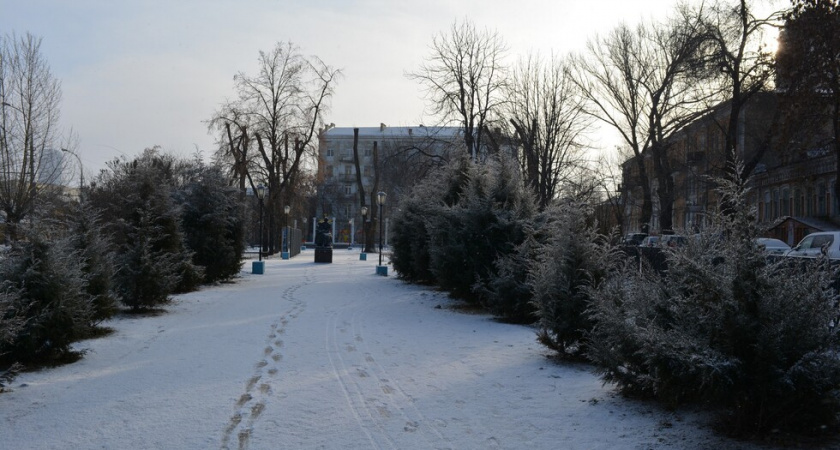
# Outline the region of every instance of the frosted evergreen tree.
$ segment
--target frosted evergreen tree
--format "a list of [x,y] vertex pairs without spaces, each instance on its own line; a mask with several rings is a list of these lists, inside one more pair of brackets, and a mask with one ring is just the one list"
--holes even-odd
[[82,270],[83,259],[67,239],[47,241],[36,235],[30,235],[27,241],[18,243],[0,262],[0,290],[3,294],[6,312],[4,319],[21,326],[12,333],[5,329],[3,340],[6,344],[0,343],[0,361],[5,364],[20,362],[25,364],[65,360],[79,356],[69,348],[71,343],[89,335],[94,310],[91,297],[86,291],[87,279]]
[[9,282],[4,283],[0,283],[0,394],[4,391],[5,387],[12,381],[22,367],[21,365],[7,356],[12,344],[23,327],[25,322],[25,319],[16,307],[20,302],[20,294],[18,289],[14,288]]
[[402,201],[392,220],[390,241],[392,249],[391,262],[400,277],[412,282],[423,283],[435,283],[435,277],[431,269],[431,235],[440,223],[431,219],[439,216],[458,203],[468,181],[470,162],[464,155],[453,160],[451,164],[431,173],[427,178],[413,188],[411,194]]
[[479,164],[469,164],[467,174],[467,182],[457,203],[445,207],[436,215],[429,218],[430,230],[430,267],[437,284],[457,297],[473,302],[479,302],[486,291],[485,283],[497,276],[495,260],[510,254],[524,239],[524,223],[534,215],[535,207],[530,192],[525,189],[516,169],[511,162],[499,158]]
[[722,204],[733,205],[730,213],[713,215],[713,225],[683,247],[667,251],[668,271],[663,277],[627,264],[593,291],[592,318],[596,324],[589,338],[589,354],[605,381],[613,382],[624,392],[652,396],[670,405],[690,401],[706,403],[721,412],[720,420],[732,432],[754,434],[779,429],[814,431],[835,425],[840,411],[840,360],[835,320],[838,315],[837,294],[832,285],[838,273],[824,257],[813,260],[768,260],[756,244],[755,219],[745,200],[745,186],[719,180]]
[[115,270],[115,260],[112,246],[105,233],[99,215],[86,202],[75,206],[74,210],[69,219],[68,236],[71,246],[83,257],[82,270],[86,277],[86,293],[91,296],[93,308],[92,320],[95,325],[113,316],[118,310],[119,298],[114,284]]
[[589,222],[592,215],[591,207],[579,202],[570,201],[549,207],[543,214],[542,230],[544,242],[532,263],[529,271],[534,303],[539,321],[538,339],[544,345],[556,351],[561,357],[580,357],[585,349],[584,336],[595,325],[588,313],[592,300],[590,287],[598,285],[608,274],[618,257],[615,248],[609,246],[605,237],[597,233],[594,224]]
[[102,172],[88,193],[91,204],[102,212],[102,217],[107,219],[103,225],[119,254],[117,261],[117,283],[122,301],[132,308],[148,308],[165,301],[169,294],[194,290],[201,283],[203,276],[201,269],[192,263],[192,253],[185,244],[181,224],[181,211],[173,199],[175,182],[179,169],[177,161],[170,156],[160,154],[156,149],[149,149],[136,159],[130,162],[115,161],[109,164],[109,170]]
[[188,178],[185,184],[178,189],[177,200],[181,207],[181,223],[187,245],[193,253],[193,263],[204,268],[204,283],[212,283],[229,279],[240,273],[245,245],[245,212],[237,189],[228,186],[220,168],[202,165],[199,161],[187,170]]
[[119,290],[124,304],[135,310],[149,309],[168,302],[170,296],[176,289],[180,281],[181,267],[183,259],[181,254],[168,251],[162,243],[170,239],[164,227],[156,225],[149,209],[138,210],[139,218],[138,223],[132,228],[117,260],[120,268],[117,278]]
[[496,315],[510,322],[529,323],[535,320],[530,287],[528,282],[529,264],[536,251],[535,233],[533,229],[537,205],[532,191],[526,188],[517,168],[512,162],[503,158],[489,166],[487,198],[472,197],[466,209],[475,219],[467,218],[473,233],[486,239],[487,262],[491,265],[479,268],[478,279],[471,289],[481,297],[482,303]]

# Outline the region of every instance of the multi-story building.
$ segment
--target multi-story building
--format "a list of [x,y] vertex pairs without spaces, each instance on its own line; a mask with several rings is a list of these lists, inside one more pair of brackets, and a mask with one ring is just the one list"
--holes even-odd
[[[837,203],[831,194],[836,176],[835,160],[828,148],[816,139],[803,147],[790,144],[794,141],[784,130],[783,115],[778,113],[778,96],[774,93],[763,93],[754,97],[742,110],[737,145],[740,160],[748,162],[759,156],[748,183],[750,189],[748,200],[751,207],[755,208],[757,222],[772,236],[783,240],[792,245],[811,232],[838,228],[835,222],[840,218]],[[725,139],[723,131],[728,123],[729,104],[725,103],[678,131],[669,141],[669,161],[675,186],[675,197],[672,219],[676,231],[691,233],[703,227],[706,222],[708,212],[716,210],[718,201],[714,178],[723,175],[725,160]],[[639,219],[642,191],[639,183],[638,168],[635,156],[623,164],[622,204],[626,207],[624,229],[629,232],[646,229]],[[643,154],[653,197],[653,214],[649,227],[649,232],[660,232],[660,209],[656,192],[657,187],[651,155]]]
[[[359,172],[365,195],[365,204],[371,209],[376,191],[387,192],[387,207],[395,207],[401,198],[430,168],[443,162],[451,151],[463,148],[463,138],[459,127],[389,127],[381,123],[379,127],[359,127],[357,148]],[[338,242],[355,242],[359,240],[361,229],[361,203],[354,150],[354,127],[336,127],[331,124],[319,133],[319,173],[317,214],[335,217],[336,230],[334,240]]]

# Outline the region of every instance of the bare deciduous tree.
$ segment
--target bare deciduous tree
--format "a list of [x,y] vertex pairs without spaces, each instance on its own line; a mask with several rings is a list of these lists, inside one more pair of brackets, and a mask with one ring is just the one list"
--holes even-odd
[[466,149],[475,161],[483,150],[493,116],[503,101],[501,97],[506,80],[506,69],[502,61],[507,49],[503,40],[495,31],[479,30],[469,21],[453,24],[448,35],[440,34],[434,38],[429,56],[416,72],[409,73],[408,77],[424,86],[433,114],[440,116],[443,120],[463,126]]
[[540,209],[544,209],[557,195],[558,188],[570,174],[584,166],[583,154],[584,144],[582,140],[593,120],[584,111],[584,100],[577,85],[573,81],[566,61],[555,56],[544,62],[538,55],[531,55],[520,60],[512,75],[507,112],[517,138],[520,151],[520,164],[524,180],[536,196]]
[[[235,76],[237,99],[226,104],[218,111],[210,122],[210,127],[222,133],[221,155],[232,162],[241,185],[243,173],[253,189],[261,182],[268,187],[267,209],[269,246],[275,252],[279,244],[276,240],[278,225],[276,218],[281,217],[283,206],[295,203],[290,187],[299,182],[300,172],[307,159],[315,157],[317,132],[341,72],[315,57],[305,57],[293,43],[277,43],[270,52],[260,52],[258,75],[240,73]],[[229,131],[232,125],[236,129],[235,135]]]
[[[739,0],[735,6],[725,3],[717,2],[700,10],[705,26],[705,35],[710,45],[706,48],[706,55],[712,88],[718,94],[711,97],[718,102],[728,102],[728,115],[725,123],[720,125],[725,141],[724,173],[728,173],[731,180],[738,176],[741,180],[746,180],[761,160],[768,146],[762,146],[754,155],[740,155],[743,149],[739,149],[738,137],[741,130],[741,111],[754,95],[768,89],[775,73],[773,56],[764,46],[764,34],[767,28],[774,25],[778,20],[778,12],[764,18],[757,18],[753,15],[751,1]],[[735,164],[736,158],[745,158],[742,173],[730,173]]]
[[607,36],[589,42],[587,56],[576,58],[576,81],[592,105],[590,113],[618,131],[635,156],[638,178],[633,184],[640,186],[643,192],[641,224],[649,223],[652,216],[652,190],[644,156],[649,154],[653,161],[653,176],[657,182],[656,190],[661,229],[671,229],[675,189],[670,158],[668,138],[677,130],[698,117],[705,111],[703,102],[694,86],[696,58],[702,43],[701,23],[698,17],[681,8],[676,18],[661,24],[644,23],[633,30],[623,24]]
[[56,190],[63,166],[58,141],[59,106],[61,99],[60,83],[52,74],[49,67],[40,50],[41,39],[29,34],[19,37],[14,35],[0,36],[0,207],[5,215],[7,240],[16,240],[18,235],[18,225],[36,209],[38,199],[44,197],[51,190]]

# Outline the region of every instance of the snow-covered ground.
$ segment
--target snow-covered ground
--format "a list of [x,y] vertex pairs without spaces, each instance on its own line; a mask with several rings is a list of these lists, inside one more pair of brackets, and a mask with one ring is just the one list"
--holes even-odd
[[166,313],[153,317],[120,317],[106,324],[116,331],[110,336],[80,343],[77,347],[89,351],[80,362],[17,377],[10,392],[0,395],[0,448],[9,449],[237,449],[386,448],[405,449],[550,449],[747,448],[751,446],[714,436],[702,415],[686,411],[668,412],[653,404],[624,400],[592,374],[590,366],[553,363],[535,339],[534,328],[498,323],[487,315],[459,313],[445,295],[375,274],[376,255],[359,262],[358,251],[336,250],[333,264],[314,264],[311,249],[290,260],[268,259],[264,275],[250,275],[250,261],[237,282],[177,297]]

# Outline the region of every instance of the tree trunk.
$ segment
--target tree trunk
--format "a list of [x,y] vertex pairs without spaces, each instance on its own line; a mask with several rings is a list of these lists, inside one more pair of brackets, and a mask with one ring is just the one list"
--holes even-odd
[[365,223],[365,252],[370,253],[377,252],[375,243],[377,226],[378,210],[377,196],[380,180],[379,160],[377,140],[373,142],[373,168],[374,172],[373,185],[370,195],[370,202],[371,206],[369,214],[369,221]]
[[[360,209],[366,207],[366,194],[362,180],[362,176],[358,151],[358,145],[359,129],[354,127],[353,155],[356,172],[356,178],[358,193],[360,204]],[[361,250],[366,253],[368,245],[368,224],[366,223],[367,215],[362,215],[362,231],[364,242],[364,248]]]
[[639,172],[639,183],[642,187],[643,195],[640,218],[640,226],[643,232],[650,232],[649,228],[652,215],[652,195],[649,180],[644,163],[644,159],[639,152],[637,153],[636,160]]

